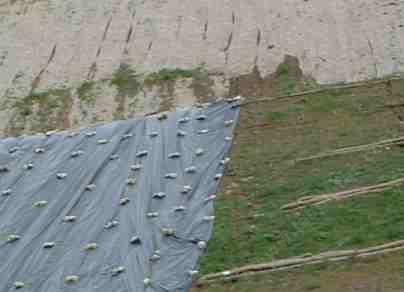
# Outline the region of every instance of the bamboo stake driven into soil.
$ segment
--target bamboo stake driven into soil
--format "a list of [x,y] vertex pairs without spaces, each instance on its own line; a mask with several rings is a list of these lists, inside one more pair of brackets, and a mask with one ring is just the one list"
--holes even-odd
[[206,275],[200,278],[196,285],[199,286],[203,286],[213,282],[222,281],[233,281],[243,277],[255,275],[264,273],[268,273],[285,270],[289,270],[307,265],[345,260],[349,259],[362,258],[403,250],[404,250],[404,240],[400,240],[364,249],[351,250],[331,251],[322,253],[315,255],[308,254],[303,256],[280,260],[267,263],[253,265],[249,265],[231,270]]
[[392,187],[404,184],[404,177],[398,179],[375,185],[357,188],[349,190],[313,196],[309,196],[303,197],[291,203],[285,205],[281,207],[281,210],[289,211],[302,209],[308,206],[313,206],[326,203],[326,202],[335,201],[341,200],[360,195],[374,193],[380,193]]
[[388,83],[392,81],[399,80],[404,80],[404,78],[400,76],[395,77],[390,78],[373,80],[358,82],[349,83],[341,85],[327,86],[317,89],[299,92],[293,94],[278,96],[270,97],[266,97],[255,99],[250,99],[242,103],[241,106],[244,106],[257,103],[291,98],[303,96],[312,94],[316,94],[326,92],[331,90],[346,89],[364,87],[368,87],[373,86],[379,84]]
[[346,147],[334,150],[321,153],[307,157],[302,158],[298,158],[293,161],[296,163],[301,162],[318,159],[331,157],[333,156],[351,153],[369,150],[373,149],[378,148],[386,147],[396,145],[403,145],[404,143],[404,137],[398,137],[391,139],[383,140],[376,142],[368,144],[358,145],[356,146]]

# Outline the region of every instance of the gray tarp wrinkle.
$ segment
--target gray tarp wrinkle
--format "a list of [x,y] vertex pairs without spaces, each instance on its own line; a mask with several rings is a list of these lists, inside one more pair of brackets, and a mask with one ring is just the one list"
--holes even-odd
[[214,214],[213,206],[216,193],[231,149],[233,132],[239,119],[239,108],[234,105],[240,101],[219,101],[203,108],[197,107],[182,109],[162,115],[115,122],[73,132],[50,132],[45,135],[26,136],[0,139],[0,292],[6,292],[15,290],[40,292],[77,291],[121,292],[148,291],[188,291],[198,272],[198,259],[204,252],[212,233]]

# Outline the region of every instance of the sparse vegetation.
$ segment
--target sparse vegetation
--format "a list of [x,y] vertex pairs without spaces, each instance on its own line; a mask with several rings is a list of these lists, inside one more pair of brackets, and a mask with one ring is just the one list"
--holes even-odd
[[88,104],[93,104],[95,101],[96,97],[94,93],[91,92],[93,91],[96,84],[96,82],[94,81],[84,81],[77,89],[77,94],[80,100]]
[[23,130],[28,131],[27,127],[29,124],[29,131],[44,131],[58,128],[62,128],[66,126],[66,116],[70,110],[71,102],[71,90],[68,88],[63,88],[59,89],[55,89],[39,92],[34,92],[22,98],[14,98],[14,100],[11,104],[11,108],[15,113],[8,123],[7,132],[12,135],[22,132]]

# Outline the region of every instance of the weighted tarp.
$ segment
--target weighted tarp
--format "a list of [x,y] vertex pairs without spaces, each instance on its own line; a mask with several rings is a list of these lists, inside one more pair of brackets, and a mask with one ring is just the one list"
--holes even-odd
[[61,132],[1,139],[0,147],[0,292],[16,290],[42,292],[77,291],[123,292],[146,291],[188,291],[198,270],[198,261],[212,232],[214,195],[220,182],[231,146],[233,131],[239,117],[238,101],[221,101],[202,108],[193,107],[158,116],[115,122],[73,132]]

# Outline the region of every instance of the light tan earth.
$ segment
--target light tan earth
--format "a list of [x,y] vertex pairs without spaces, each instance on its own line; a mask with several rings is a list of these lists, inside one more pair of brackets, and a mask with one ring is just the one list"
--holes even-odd
[[[31,114],[21,115],[15,103],[26,104],[24,97],[54,89],[68,88],[68,99],[63,103],[64,111],[62,123],[59,118],[62,114],[56,114],[53,122],[46,121],[55,127],[68,127],[85,125],[99,121],[130,117],[137,113],[151,112],[178,106],[190,105],[196,101],[213,96],[225,96],[231,93],[231,84],[235,77],[256,72],[263,78],[272,74],[287,54],[296,57],[305,76],[309,76],[320,83],[348,82],[382,77],[404,71],[404,2],[400,0],[347,0],[335,1],[313,0],[146,0],[63,0],[0,0],[0,118],[3,122],[0,126],[0,132],[11,134],[40,130],[32,120],[36,118],[41,102],[31,106]],[[115,86],[109,82],[122,64],[126,64],[137,73],[145,74],[167,68],[178,68],[192,70],[201,65],[210,76],[197,91],[191,84],[194,78],[175,78],[174,84],[154,84],[143,86],[123,97],[117,91]],[[87,80],[97,81],[96,89],[91,95],[97,98],[89,103],[82,100],[76,90]],[[42,107],[50,102],[42,100]],[[52,93],[59,97],[60,92]]]

